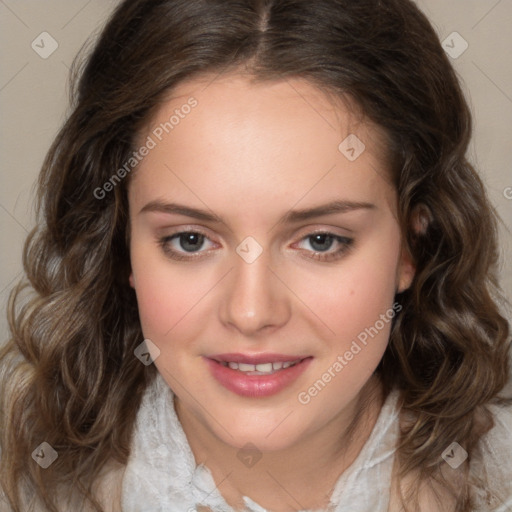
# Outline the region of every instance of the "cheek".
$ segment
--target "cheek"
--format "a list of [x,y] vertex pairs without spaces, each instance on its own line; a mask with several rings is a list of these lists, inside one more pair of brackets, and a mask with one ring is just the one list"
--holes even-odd
[[398,252],[397,245],[388,245],[386,254],[374,247],[343,265],[318,287],[303,287],[310,290],[309,300],[311,304],[315,304],[315,313],[334,332],[323,338],[319,346],[318,363],[308,387],[301,390],[297,398],[302,405],[312,405],[317,422],[329,421],[334,411],[338,411],[351,401],[369,380],[380,362],[388,344],[389,336],[393,319],[402,307],[394,305]]
[[[346,350],[359,334],[363,341],[369,328],[374,336],[370,338],[380,345],[385,345],[389,336],[390,320],[395,314],[392,310],[396,289],[396,272],[399,255],[399,237],[391,237],[389,232],[387,236],[383,236],[365,245],[364,249],[352,254],[331,272],[317,273],[306,278],[297,277],[296,283],[300,283],[297,293],[307,305],[311,305],[318,323],[322,323],[329,328],[321,331],[327,335],[324,339],[329,340],[327,349],[331,351],[334,344],[339,350]],[[381,317],[387,314],[384,324]],[[379,335],[371,328],[376,326]],[[382,346],[375,348],[380,351]]]
[[171,268],[173,262],[168,262],[157,250],[145,248],[134,243],[131,250],[131,260],[140,319],[144,336],[158,344],[169,336],[169,338],[186,322],[187,316],[192,313],[195,305],[197,305],[208,289],[208,283],[198,281],[194,273],[184,267],[178,273]]

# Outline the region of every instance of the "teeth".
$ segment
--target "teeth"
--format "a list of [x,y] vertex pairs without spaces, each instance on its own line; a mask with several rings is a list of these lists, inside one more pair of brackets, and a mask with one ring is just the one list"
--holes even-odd
[[231,368],[231,369],[256,375],[271,374],[279,370],[288,368],[300,362],[300,359],[295,361],[281,362],[271,362],[256,364],[256,365],[244,363],[230,362],[221,362],[222,365]]
[[263,372],[267,373],[272,371],[273,369],[273,364],[271,363],[266,363],[262,364],[257,364],[255,367],[257,372]]

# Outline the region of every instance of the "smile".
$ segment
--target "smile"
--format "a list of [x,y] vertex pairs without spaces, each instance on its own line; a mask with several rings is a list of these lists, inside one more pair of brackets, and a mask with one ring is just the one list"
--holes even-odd
[[203,357],[208,366],[210,373],[217,382],[226,389],[240,396],[256,398],[261,398],[274,395],[282,391],[292,385],[308,367],[313,358],[310,356],[306,357],[274,356],[255,356],[231,355],[227,354],[223,356],[215,356],[211,358]]
[[224,361],[220,362],[222,365],[241,372],[245,373],[248,375],[269,375],[281,370],[286,369],[297,364],[301,362],[301,359],[293,361],[279,362],[271,362],[256,364],[239,363],[231,361],[227,362]]

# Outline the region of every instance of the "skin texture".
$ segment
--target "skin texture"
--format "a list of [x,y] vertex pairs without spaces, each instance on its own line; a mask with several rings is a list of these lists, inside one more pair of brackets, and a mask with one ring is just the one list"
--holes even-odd
[[[197,461],[208,465],[221,492],[231,506],[241,507],[244,494],[263,506],[279,512],[327,505],[329,493],[341,473],[352,463],[372,430],[383,400],[378,379],[372,375],[387,346],[391,322],[387,323],[308,404],[299,403],[298,394],[307,390],[346,352],[360,333],[373,325],[393,306],[395,293],[409,287],[415,270],[401,246],[401,236],[395,210],[396,194],[387,177],[381,132],[367,122],[357,121],[342,101],[335,101],[301,79],[254,84],[241,74],[183,82],[163,104],[140,136],[141,141],[193,96],[199,102],[141,161],[129,186],[131,275],[130,282],[136,291],[143,332],[161,351],[154,364],[177,396],[175,407]],[[308,369],[291,385],[272,397],[241,397],[223,387],[212,377],[203,356],[232,352],[255,354],[268,352],[313,357]],[[375,206],[287,224],[278,221],[291,210],[310,208],[336,200],[370,203]],[[172,202],[210,211],[223,218],[225,223],[215,223],[175,214],[141,210],[151,201]],[[192,229],[207,236],[195,254],[186,252],[177,237],[165,245],[197,260],[173,260],[158,241]],[[321,262],[313,256],[331,255],[344,245],[335,241],[318,246],[308,236],[318,230],[354,240],[338,258]],[[355,161],[350,161],[337,147],[351,132],[364,142],[366,149]],[[260,256],[249,264],[236,253],[237,246],[249,235],[263,248]],[[247,468],[236,455],[248,442],[256,446],[262,456],[256,465]]]

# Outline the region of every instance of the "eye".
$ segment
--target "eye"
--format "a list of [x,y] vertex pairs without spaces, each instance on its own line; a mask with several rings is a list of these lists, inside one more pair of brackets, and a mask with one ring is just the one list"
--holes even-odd
[[[158,242],[164,252],[169,258],[180,261],[189,261],[195,259],[202,258],[207,251],[203,250],[205,242],[208,241],[213,245],[208,236],[199,231],[190,230],[176,233],[172,235],[161,238]],[[349,238],[338,235],[328,232],[311,233],[301,239],[299,245],[305,242],[310,245],[312,251],[306,248],[304,252],[313,253],[307,257],[321,261],[331,261],[341,258],[351,247],[354,240]],[[337,248],[332,251],[329,250],[333,247]]]
[[164,237],[159,240],[159,243],[165,253],[170,257],[177,260],[185,260],[199,257],[197,256],[188,256],[187,254],[191,255],[200,251],[208,237],[204,234],[198,231],[187,231],[185,232],[180,232],[173,235]]
[[[352,245],[354,240],[349,238],[338,235],[328,232],[315,232],[317,233],[312,233],[303,238],[300,243],[307,242],[313,250],[314,254],[308,257],[322,261],[329,261],[337,259],[344,255],[345,252],[349,250]],[[333,246],[338,247],[333,251],[328,252]]]

